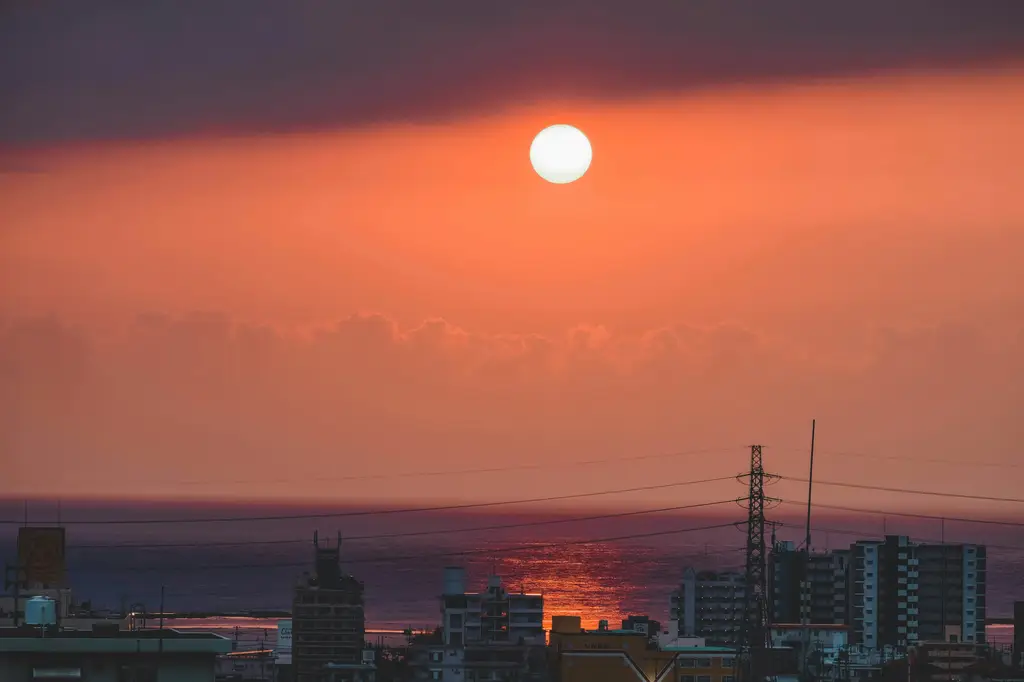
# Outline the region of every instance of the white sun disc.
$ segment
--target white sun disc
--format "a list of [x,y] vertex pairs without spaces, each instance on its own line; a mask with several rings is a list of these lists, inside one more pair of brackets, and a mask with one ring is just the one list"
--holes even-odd
[[570,125],[559,124],[547,127],[535,136],[530,149],[530,161],[538,175],[549,182],[557,184],[567,184],[580,179],[588,170],[592,161],[592,150],[589,140],[580,130]]

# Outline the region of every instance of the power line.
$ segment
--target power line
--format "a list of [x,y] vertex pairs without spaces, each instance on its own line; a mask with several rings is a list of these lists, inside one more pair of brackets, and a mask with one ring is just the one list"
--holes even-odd
[[[344,536],[344,541],[388,539],[433,535],[441,535],[533,527],[635,516],[708,507],[737,502],[741,499],[730,499],[717,501],[633,511],[567,518],[473,527],[438,529],[354,536]],[[271,545],[309,543],[308,538],[298,539],[286,539],[225,541],[169,543],[132,543],[72,545],[67,549],[139,549],[186,548]]]
[[[926,520],[947,521],[1017,527],[1024,527],[1024,522],[1007,521],[990,519],[981,519],[943,515],[936,515],[888,510],[866,509],[821,503],[815,503],[814,507],[819,507],[841,511],[876,515],[906,517]],[[789,500],[779,500],[785,504],[805,506],[805,502]]]
[[[667,459],[733,451],[737,447],[717,447],[682,451],[641,455],[532,464],[522,464],[471,469],[437,470],[417,472],[402,472],[352,475],[329,477],[306,477],[290,481],[277,479],[277,483],[296,482],[307,483],[311,481],[328,482],[383,480],[410,478],[471,475],[529,470],[547,470],[553,468],[562,468],[658,459]],[[192,480],[172,481],[177,485],[206,485],[263,483],[267,479],[231,480]]]
[[[350,559],[343,560],[345,564],[369,564],[462,556],[502,554],[581,545],[609,543],[720,529],[729,527],[736,528],[742,522],[729,522],[695,527],[595,538],[588,538],[492,548],[447,551],[435,553]],[[158,566],[139,567],[135,566],[124,568],[133,572],[161,570],[174,571],[203,570],[232,570],[278,568],[292,568],[309,566],[309,561],[253,564],[224,564],[169,566],[162,564]],[[112,566],[96,567],[96,570],[111,570]]]
[[[468,503],[427,507],[361,511],[335,512],[257,516],[209,517],[166,519],[117,519],[95,520],[65,520],[62,525],[140,525],[267,521],[376,516],[406,513],[418,513],[459,510],[578,499],[617,494],[648,491],[723,481],[735,481],[735,475],[703,479],[618,489],[525,499],[491,502]],[[0,520],[0,524],[11,524],[23,525],[23,520]]]
[[970,460],[971,461],[962,461],[938,458],[916,457],[910,457],[898,455],[886,455],[858,452],[826,450],[820,453],[827,456],[863,458],[890,461],[900,461],[960,466],[1006,468],[1024,468],[1024,466],[1017,464]]
[[[1013,498],[955,493],[904,488],[899,488],[819,480],[815,479],[814,483],[820,485],[896,493],[943,497],[951,498],[1024,504],[1024,498]],[[790,481],[808,483],[807,479],[803,478],[780,475],[779,478]]]

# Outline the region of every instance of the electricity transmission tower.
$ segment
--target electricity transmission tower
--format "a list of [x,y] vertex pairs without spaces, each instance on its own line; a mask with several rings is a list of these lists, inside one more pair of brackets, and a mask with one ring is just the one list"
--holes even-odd
[[767,551],[765,543],[765,498],[764,489],[766,475],[763,468],[762,455],[762,446],[755,445],[751,447],[749,482],[746,556],[744,617],[741,633],[738,661],[742,666],[741,677],[744,682],[760,682],[765,676],[755,664],[755,652],[770,647],[769,614],[769,597],[767,587]]

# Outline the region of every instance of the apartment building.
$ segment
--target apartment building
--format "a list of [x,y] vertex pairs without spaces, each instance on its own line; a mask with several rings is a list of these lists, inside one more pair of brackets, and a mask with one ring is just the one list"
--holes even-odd
[[363,656],[365,633],[365,619],[363,601],[363,584],[354,577],[343,572],[340,561],[340,536],[336,547],[321,546],[318,538],[314,536],[314,574],[302,577],[294,592],[292,620],[292,668],[295,682],[338,682],[342,680],[367,680],[372,672],[364,663]]
[[739,642],[745,605],[745,582],[743,574],[730,572],[697,571],[691,567],[686,569],[680,589],[672,593],[670,605],[670,621],[675,624],[676,631],[668,634],[683,638],[701,637],[711,646],[734,646]]
[[796,549],[795,544],[789,541],[775,543],[768,566],[769,572],[769,593],[771,600],[772,623],[799,623],[844,625],[848,622],[849,612],[848,606],[850,551],[808,552]]
[[861,540],[851,547],[850,585],[851,591],[849,618],[853,643],[875,648],[886,646],[906,647],[925,640],[943,641],[949,628],[956,628],[963,642],[985,642],[986,553],[983,546],[967,545],[915,544],[904,536],[888,536],[883,540]]
[[461,567],[449,567],[445,569],[442,605],[444,644],[452,646],[485,643],[544,643],[545,637],[543,626],[544,602],[542,594],[506,591],[499,576],[493,575],[489,577],[486,589],[481,592],[467,592],[465,570]]

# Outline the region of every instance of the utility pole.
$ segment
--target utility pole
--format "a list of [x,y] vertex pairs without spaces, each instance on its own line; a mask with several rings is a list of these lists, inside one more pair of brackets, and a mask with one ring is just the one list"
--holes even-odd
[[160,595],[160,606],[158,654],[157,661],[157,677],[159,678],[163,662],[164,640],[164,622],[165,600],[165,586],[162,584]]
[[762,446],[754,444],[751,448],[751,459],[748,490],[748,509],[745,584],[745,606],[738,661],[744,660],[744,682],[757,682],[763,678],[753,660],[755,651],[770,647],[770,633],[768,627],[768,616],[764,506],[765,502],[764,487],[765,476],[762,457]]

